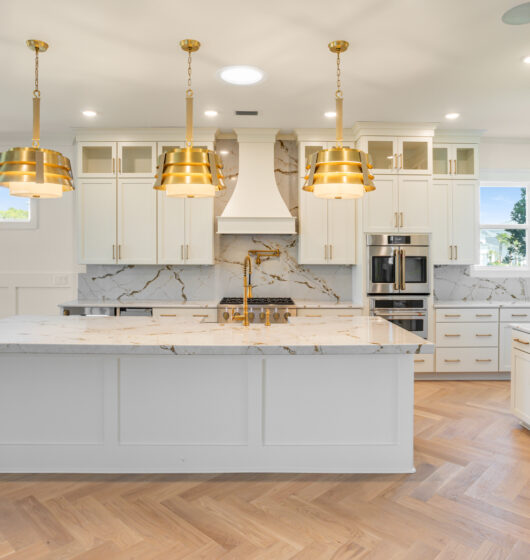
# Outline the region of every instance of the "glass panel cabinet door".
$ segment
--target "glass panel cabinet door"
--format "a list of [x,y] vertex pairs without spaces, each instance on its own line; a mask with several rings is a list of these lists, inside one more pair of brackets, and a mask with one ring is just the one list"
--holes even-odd
[[433,150],[433,175],[441,177],[449,176],[450,172],[449,162],[450,158],[450,146],[446,145],[434,145]]
[[430,173],[431,167],[430,161],[431,157],[431,145],[429,139],[401,138],[399,144],[399,166],[400,172],[410,173],[425,174]]
[[118,174],[122,177],[149,177],[155,175],[156,146],[156,142],[118,142]]
[[456,145],[455,148],[453,173],[460,178],[471,178],[475,177],[476,171],[476,146]]
[[107,178],[116,176],[116,142],[82,142],[77,144],[77,177],[92,177]]
[[396,143],[394,139],[372,139],[368,138],[366,142],[366,148],[374,168],[371,172],[376,173],[387,173],[396,172],[398,165],[398,157],[396,147]]

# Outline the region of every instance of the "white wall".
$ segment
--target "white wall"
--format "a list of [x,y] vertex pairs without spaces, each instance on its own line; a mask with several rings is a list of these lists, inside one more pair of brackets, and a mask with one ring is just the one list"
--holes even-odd
[[480,147],[480,178],[483,180],[493,180],[497,179],[514,180],[526,180],[530,178],[530,139],[505,139],[483,138]]
[[[0,317],[16,314],[44,314],[58,313],[57,303],[74,298],[77,291],[76,276],[79,268],[76,263],[74,222],[75,218],[75,200],[74,193],[66,193],[61,199],[38,201],[38,227],[34,229],[0,229]],[[43,143],[44,147],[59,151],[73,160],[73,146],[63,141],[58,143]],[[29,141],[14,136],[11,142],[5,138],[1,139],[0,152],[15,145],[24,145]]]

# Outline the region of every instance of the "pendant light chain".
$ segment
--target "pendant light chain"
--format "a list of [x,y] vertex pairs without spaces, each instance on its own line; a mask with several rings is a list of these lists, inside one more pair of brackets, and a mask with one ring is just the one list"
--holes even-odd
[[186,147],[192,147],[193,143],[193,101],[192,78],[192,62],[191,47],[188,51],[188,62],[187,75],[188,73],[186,96]]
[[337,51],[337,89],[335,93],[336,99],[336,141],[337,147],[341,148],[343,140],[343,93],[341,87],[341,79],[340,56],[340,51]]
[[192,50],[188,51],[188,67],[187,71],[188,77],[187,84],[188,88],[186,92],[187,97],[193,97],[192,82],[192,60],[191,51]]
[[336,65],[337,63],[337,69],[336,73],[337,77],[337,83],[336,98],[343,97],[343,93],[341,87],[341,79],[340,58],[340,52],[337,52],[337,60]]
[[39,88],[39,49],[38,45],[35,49],[35,79],[33,95],[33,131],[32,146],[36,148],[40,147],[40,100],[41,94]]

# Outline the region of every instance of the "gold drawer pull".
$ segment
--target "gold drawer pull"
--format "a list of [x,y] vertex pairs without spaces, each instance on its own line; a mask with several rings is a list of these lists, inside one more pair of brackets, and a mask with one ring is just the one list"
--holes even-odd
[[460,359],[446,359],[443,361],[450,363],[457,363],[461,361]]
[[461,314],[445,314],[445,317],[461,317]]
[[338,317],[354,317],[354,315],[352,314],[339,314]]
[[475,334],[476,337],[490,337],[493,335],[491,334]]
[[424,363],[425,361],[425,359],[416,359],[415,358],[414,363]]
[[512,313],[511,316],[514,317],[526,317],[529,315],[525,313],[526,314],[516,314]]
[[513,341],[516,342],[526,345],[530,344],[530,342],[529,341],[525,341],[518,338],[514,338]]
[[475,359],[476,362],[490,362],[493,360],[491,359]]
[[459,337],[462,335],[460,334],[446,334],[443,336],[448,337]]
[[175,317],[178,315],[174,314],[160,314],[160,317]]
[[490,317],[493,315],[491,314],[476,314],[476,317]]
[[308,315],[304,315],[307,317],[322,317],[322,315],[306,314]]
[[193,317],[208,317],[208,314],[193,314]]

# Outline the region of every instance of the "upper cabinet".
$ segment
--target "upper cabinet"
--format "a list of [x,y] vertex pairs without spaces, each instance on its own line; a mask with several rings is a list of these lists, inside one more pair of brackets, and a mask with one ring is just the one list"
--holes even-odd
[[467,144],[437,143],[436,141],[433,145],[433,174],[435,178],[446,179],[444,178],[467,179],[474,179],[478,178],[478,144]]
[[[329,200],[316,197],[313,193],[307,192],[302,189],[306,172],[305,167],[308,156],[320,150],[333,147],[336,143],[327,139],[323,141],[305,140],[299,143],[299,230],[298,263],[303,264],[334,264],[351,265],[356,263],[356,213],[357,205],[355,200]],[[353,142],[345,140],[345,144],[353,145]]]
[[411,174],[428,175],[432,173],[432,139],[419,137],[363,136],[360,140],[359,147],[371,156],[374,174]]

